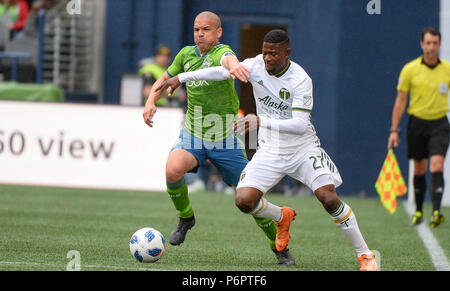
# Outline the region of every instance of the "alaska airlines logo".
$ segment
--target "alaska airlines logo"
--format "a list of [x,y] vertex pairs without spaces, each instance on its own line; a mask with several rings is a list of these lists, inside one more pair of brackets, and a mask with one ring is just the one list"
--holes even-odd
[[265,105],[269,107],[283,111],[288,109],[289,107],[290,106],[282,102],[278,103],[271,98],[270,96],[265,96],[267,97],[259,98],[257,99]]

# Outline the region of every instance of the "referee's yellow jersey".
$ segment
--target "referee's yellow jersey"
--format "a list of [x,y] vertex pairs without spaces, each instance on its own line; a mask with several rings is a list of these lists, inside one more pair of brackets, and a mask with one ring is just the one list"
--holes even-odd
[[404,66],[400,74],[397,90],[409,93],[410,99],[408,110],[409,114],[424,120],[436,120],[444,117],[449,110],[448,99],[448,90],[450,82],[450,63],[440,58],[438,65],[432,68],[427,65],[423,62],[423,57],[419,57]]

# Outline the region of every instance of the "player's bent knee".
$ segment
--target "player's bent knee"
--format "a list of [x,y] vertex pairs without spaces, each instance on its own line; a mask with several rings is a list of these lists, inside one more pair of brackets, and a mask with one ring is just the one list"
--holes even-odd
[[254,195],[252,195],[251,191],[245,190],[247,188],[241,188],[237,190],[236,194],[235,203],[238,208],[243,212],[245,213],[249,213],[256,208],[257,204],[259,201],[260,197],[258,197]]
[[339,205],[339,199],[335,190],[335,189],[334,185],[327,185],[319,188],[314,192],[319,201],[321,202],[324,208],[328,211],[332,211],[336,209]]
[[176,182],[180,180],[190,170],[195,168],[198,164],[197,160],[192,154],[180,149],[176,149],[170,153],[166,165],[166,180],[169,182]]
[[339,202],[340,202],[336,195],[334,197],[332,196],[327,196],[324,201],[323,206],[324,207],[326,211],[330,212],[336,210],[339,206]]
[[249,213],[255,208],[251,200],[246,197],[240,197],[236,196],[235,203],[239,210],[245,213]]
[[168,165],[166,167],[166,179],[169,183],[170,182],[174,183],[180,180],[185,174],[185,172],[183,168],[178,166],[174,166]]

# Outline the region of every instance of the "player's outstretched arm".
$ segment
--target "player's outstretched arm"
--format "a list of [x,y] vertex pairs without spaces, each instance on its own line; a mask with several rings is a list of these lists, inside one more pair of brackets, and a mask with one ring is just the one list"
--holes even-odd
[[159,91],[156,90],[160,85],[170,78],[166,71],[163,76],[158,79],[153,85],[149,96],[145,105],[145,106],[143,114],[144,121],[148,126],[153,127],[153,117],[156,112],[157,108],[156,106],[156,102],[163,94],[165,92],[161,90]]
[[219,66],[193,71],[181,73],[174,77],[165,81],[158,86],[154,86],[157,92],[163,92],[169,88],[172,88],[171,92],[172,91],[179,87],[183,83],[193,81],[198,81],[202,80],[209,81],[220,81],[230,79],[230,74],[228,70],[223,67]]
[[[170,88],[169,96],[171,96],[172,92],[176,89],[183,83],[194,81],[198,81],[202,80],[209,81],[221,81],[226,80],[232,78],[230,71],[224,66],[216,66],[208,68],[177,74],[178,75],[159,84],[154,85],[156,92],[161,93],[165,91]],[[233,65],[233,58],[245,71],[247,75],[241,74],[239,79],[247,82],[247,76],[249,76],[250,70],[243,66],[239,64],[236,57],[233,56],[226,56],[223,61],[225,65]]]
[[230,55],[225,56],[222,61],[222,65],[227,69],[229,70],[231,78],[236,80],[236,78],[245,83],[247,83],[249,78],[250,78],[250,70],[239,62],[239,60],[232,54],[228,54]]
[[224,68],[219,66],[208,68],[194,71],[181,73],[176,76],[166,80],[157,86],[155,90],[158,94],[162,94],[164,92],[169,88],[169,96],[183,83],[194,81],[204,80],[209,81],[220,81],[225,80],[231,78],[228,70]]

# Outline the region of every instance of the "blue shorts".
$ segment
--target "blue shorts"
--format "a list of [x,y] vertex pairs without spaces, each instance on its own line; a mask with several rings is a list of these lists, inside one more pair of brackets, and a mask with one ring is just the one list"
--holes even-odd
[[[244,147],[237,138],[234,133],[230,134],[226,139],[218,142],[210,142],[194,137],[183,128],[180,132],[177,142],[171,150],[178,149],[183,149],[194,155],[200,166],[209,159],[220,172],[224,182],[231,186],[237,186],[242,171],[248,163]],[[189,172],[197,172],[198,166]]]

